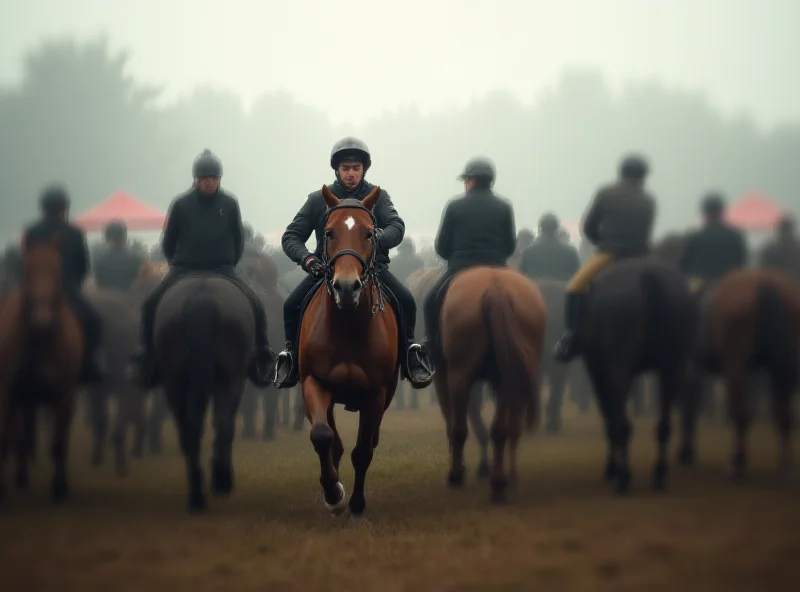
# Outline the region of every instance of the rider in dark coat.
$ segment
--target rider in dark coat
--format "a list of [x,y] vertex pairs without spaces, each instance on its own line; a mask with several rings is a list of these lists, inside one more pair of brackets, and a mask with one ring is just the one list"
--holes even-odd
[[244,235],[240,210],[236,198],[221,188],[222,164],[208,149],[195,160],[193,167],[194,185],[190,190],[176,198],[171,204],[162,239],[162,249],[170,267],[169,273],[142,305],[141,347],[134,358],[143,388],[152,389],[158,382],[153,363],[153,334],[156,308],[161,298],[176,281],[188,274],[199,272],[209,272],[229,278],[239,287],[251,302],[255,317],[256,355],[249,369],[249,378],[255,385],[263,387],[269,384],[273,355],[268,343],[266,315],[263,306],[251,288],[237,276],[235,268],[242,256],[244,247]]
[[800,284],[800,241],[796,235],[794,218],[786,214],[778,223],[776,237],[764,246],[760,254],[760,266],[764,268],[779,270],[784,272]]
[[447,269],[425,297],[424,306],[425,323],[428,342],[431,348],[438,348],[439,318],[443,294],[439,294],[444,286],[457,272],[476,266],[504,267],[515,251],[517,245],[514,210],[511,202],[493,193],[492,188],[496,175],[494,165],[487,159],[478,157],[468,161],[459,179],[465,182],[465,194],[450,200],[446,207],[435,241],[435,251],[447,264]]
[[723,196],[717,193],[710,193],[703,200],[701,206],[704,219],[703,227],[698,231],[690,235],[680,261],[680,268],[689,278],[694,292],[709,282],[716,282],[732,270],[746,266],[748,257],[746,241],[742,232],[724,221],[725,203]]
[[103,231],[108,247],[98,258],[94,266],[93,272],[96,284],[99,288],[110,289],[127,292],[136,280],[144,263],[144,257],[133,252],[127,243],[127,226],[122,222],[110,222]]
[[398,248],[398,255],[392,263],[392,267],[395,277],[406,285],[410,276],[417,271],[425,266],[424,261],[416,254],[413,239],[406,237]]
[[550,212],[542,216],[539,222],[539,237],[523,252],[520,271],[531,279],[542,279],[547,278],[563,281],[567,281],[580,269],[580,262],[577,250],[572,245],[565,243],[560,234],[560,223],[557,217]]
[[89,252],[85,233],[67,221],[70,202],[66,189],[60,186],[51,186],[44,191],[40,201],[43,217],[39,222],[27,228],[23,236],[23,244],[32,246],[50,241],[56,236],[62,261],[62,286],[68,302],[83,326],[87,352],[82,373],[82,382],[95,382],[103,379],[105,372],[104,353],[101,349],[103,334],[103,323],[101,318],[82,295],[82,284],[89,271]]
[[[312,193],[287,228],[282,238],[282,247],[287,256],[309,274],[287,298],[284,305],[286,349],[279,354],[274,383],[279,388],[290,388],[298,382],[296,341],[300,322],[300,309],[305,298],[326,272],[322,257],[324,223],[327,207],[320,190]],[[404,325],[399,328],[408,349],[400,354],[401,371],[415,388],[423,388],[432,382],[433,369],[427,349],[415,343],[414,332],[416,317],[416,305],[412,295],[389,270],[389,251],[401,244],[405,231],[405,226],[386,191],[382,190],[373,211],[376,222],[379,251],[376,257],[376,267],[379,279],[397,299],[398,308],[402,310]],[[336,173],[336,181],[327,188],[340,199],[364,199],[375,187],[363,178],[371,165],[371,156],[365,143],[355,138],[347,137],[337,142],[331,152],[330,165]],[[313,233],[318,243],[313,253],[308,251],[305,244]]]
[[555,350],[556,359],[561,362],[570,362],[579,352],[580,346],[577,332],[580,326],[585,308],[591,283],[600,272],[617,260],[645,255],[649,250],[656,213],[655,198],[643,187],[649,171],[648,163],[638,155],[624,158],[620,166],[618,181],[601,188],[594,197],[584,218],[583,232],[587,239],[597,247],[597,251],[572,278],[566,289],[566,331],[557,344]]

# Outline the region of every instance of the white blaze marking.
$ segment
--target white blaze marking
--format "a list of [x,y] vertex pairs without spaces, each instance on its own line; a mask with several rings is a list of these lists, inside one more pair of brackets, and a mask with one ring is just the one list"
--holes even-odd
[[348,230],[352,230],[355,224],[355,221],[353,217],[349,217],[345,220],[344,224],[347,226]]

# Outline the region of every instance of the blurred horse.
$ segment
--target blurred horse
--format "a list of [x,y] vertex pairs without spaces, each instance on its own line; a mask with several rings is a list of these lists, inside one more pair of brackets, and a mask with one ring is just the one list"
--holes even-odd
[[[325,219],[323,258],[326,268],[326,278],[314,290],[301,323],[299,346],[299,371],[307,417],[311,422],[311,441],[319,457],[325,506],[334,515],[341,514],[347,505],[353,518],[362,516],[366,507],[365,478],[379,440],[379,432],[384,413],[391,403],[399,378],[398,353],[399,338],[397,321],[391,306],[385,299],[385,287],[378,281],[375,263],[378,246],[373,210],[381,190],[376,186],[364,200],[340,200],[324,185],[322,195],[328,207]],[[339,476],[339,464],[345,450],[334,420],[335,403],[344,404],[348,410],[359,412],[358,436],[351,458],[355,473],[355,481],[349,503]]]
[[18,488],[26,490],[29,485],[28,464],[35,434],[36,409],[43,404],[50,404],[52,411],[52,457],[54,464],[52,495],[54,502],[64,501],[69,493],[66,462],[69,438],[85,350],[85,341],[79,319],[70,307],[62,284],[62,265],[57,235],[47,244],[23,245],[23,281],[0,306],[0,400],[0,496],[5,490],[5,460],[10,449],[16,449],[18,462],[16,480]]
[[[240,267],[245,279],[253,288],[263,305],[267,315],[269,339],[271,343],[281,343],[283,339],[283,303],[287,295],[278,282],[278,269],[276,264],[267,254],[261,258],[244,261]],[[278,424],[278,409],[280,404],[282,412],[281,425],[288,428],[292,414],[290,394],[288,390],[281,391],[271,386],[260,390],[248,381],[245,387],[241,404],[243,420],[243,428],[242,436],[249,439],[255,437],[255,420],[259,399],[263,403],[263,426],[262,439],[266,441],[274,441]]]
[[225,277],[203,272],[182,277],[166,290],[156,312],[154,332],[154,360],[163,383],[163,388],[178,430],[181,449],[186,461],[189,490],[189,511],[198,512],[205,510],[207,505],[200,462],[201,443],[208,405],[212,404],[215,435],[212,455],[211,488],[214,495],[225,496],[233,491],[232,447],[237,413],[247,376],[248,365],[254,354],[254,316],[251,304],[241,288]]
[[800,293],[789,276],[780,271],[747,269],[728,273],[717,285],[711,297],[707,322],[702,325],[699,337],[699,355],[705,370],[720,374],[725,386],[729,411],[735,427],[735,440],[730,474],[735,478],[743,478],[746,464],[746,437],[752,417],[752,406],[748,396],[748,380],[752,371],[763,370],[769,378],[774,418],[780,437],[780,464],[782,475],[787,478],[792,477],[793,461],[791,447],[793,424],[792,399],[800,381]]
[[[476,267],[460,272],[451,280],[442,304],[441,321],[441,352],[436,352],[442,363],[437,362],[436,387],[447,428],[451,459],[448,483],[454,487],[463,486],[465,479],[463,451],[467,435],[467,415],[472,391],[477,381],[487,381],[493,388],[495,395],[495,414],[491,428],[494,456],[490,480],[493,503],[505,502],[508,483],[516,483],[517,471],[516,452],[524,418],[531,429],[537,421],[540,409],[539,374],[546,327],[546,313],[541,295],[532,282],[518,271],[506,268]],[[507,478],[504,465],[507,447],[510,468]]]
[[[480,453],[477,474],[479,478],[488,478],[490,471],[488,453],[490,437],[489,430],[482,417],[482,408],[485,397],[486,385],[482,383],[477,383],[471,395],[468,410],[468,419],[479,445]],[[408,285],[420,310],[423,305],[425,298],[445,269],[444,263],[430,267],[425,267],[413,273],[408,280]],[[416,334],[421,335],[425,332],[423,315],[418,315],[417,321]],[[433,401],[438,404],[435,386],[429,387]],[[417,391],[408,386],[405,391],[413,397],[417,396]]]
[[606,480],[615,481],[617,493],[627,493],[630,487],[629,445],[632,431],[627,409],[630,392],[636,378],[649,371],[656,373],[660,388],[659,420],[656,432],[658,448],[652,483],[657,490],[666,487],[668,446],[671,433],[671,415],[674,404],[685,387],[692,351],[695,321],[695,307],[684,277],[673,267],[652,257],[644,257],[620,261],[598,275],[590,289],[588,305],[581,328],[583,357],[604,419],[609,448],[605,472]]

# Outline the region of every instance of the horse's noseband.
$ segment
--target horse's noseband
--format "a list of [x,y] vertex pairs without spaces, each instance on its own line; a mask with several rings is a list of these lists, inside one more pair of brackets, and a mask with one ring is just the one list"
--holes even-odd
[[323,220],[323,225],[327,226],[330,215],[335,211],[345,209],[360,210],[368,214],[372,223],[372,236],[370,240],[373,248],[368,262],[360,253],[352,249],[344,249],[335,253],[331,258],[328,254],[328,239],[326,233],[323,239],[322,258],[325,268],[325,282],[328,293],[332,296],[333,290],[332,286],[335,262],[343,256],[351,256],[357,259],[362,265],[362,272],[360,278],[364,285],[371,284],[378,291],[378,303],[375,302],[373,290],[369,291],[372,305],[371,314],[384,310],[384,297],[378,281],[376,266],[376,259],[378,248],[376,226],[376,221],[372,212],[357,202],[354,203],[342,203],[328,209]]

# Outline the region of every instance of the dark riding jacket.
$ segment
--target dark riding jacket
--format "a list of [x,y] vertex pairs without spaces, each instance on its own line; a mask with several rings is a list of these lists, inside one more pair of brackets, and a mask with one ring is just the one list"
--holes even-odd
[[170,207],[162,239],[162,248],[165,258],[173,268],[192,270],[230,269],[235,267],[241,259],[244,248],[244,234],[240,209],[235,197],[221,188],[212,196],[204,196],[195,187],[174,199]]
[[128,291],[137,278],[145,259],[124,246],[113,246],[98,257],[93,267],[93,273],[97,287],[124,291]]
[[62,283],[65,293],[71,296],[79,295],[84,281],[89,271],[89,250],[85,233],[80,229],[60,218],[45,218],[26,229],[23,236],[23,244],[33,246],[43,244],[57,237],[57,242],[62,261]]
[[547,278],[563,281],[567,281],[580,269],[580,261],[577,250],[572,246],[565,243],[555,236],[542,236],[523,251],[520,271],[528,277],[534,279],[542,279]]
[[748,257],[746,241],[742,232],[722,221],[709,224],[689,237],[687,244],[680,261],[680,268],[688,276],[715,281],[720,279],[730,271],[746,266]]
[[474,189],[461,196],[451,199],[446,206],[435,241],[435,249],[437,254],[448,263],[448,270],[456,270],[478,265],[497,266],[505,266],[509,258],[514,254],[516,247],[516,231],[513,207],[509,201],[495,194],[489,189]]
[[[327,206],[322,195],[322,191],[318,190],[309,195],[306,202],[288,226],[282,237],[282,247],[285,254],[299,266],[312,255],[308,250],[305,244],[313,233],[317,242],[313,255],[317,257],[322,257],[324,223]],[[383,231],[379,238],[376,259],[376,267],[380,270],[389,266],[389,251],[401,244],[405,233],[405,224],[394,206],[388,193],[382,189],[373,211],[377,227]],[[328,189],[339,199],[364,199],[376,186],[363,180],[354,191],[350,192],[338,180],[332,184],[328,185]]]
[[637,183],[622,180],[603,187],[597,192],[584,217],[583,234],[602,252],[621,257],[636,257],[646,254],[649,250],[656,212],[655,199]]

